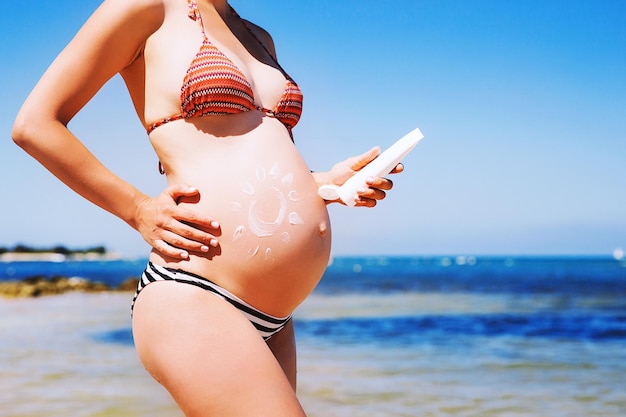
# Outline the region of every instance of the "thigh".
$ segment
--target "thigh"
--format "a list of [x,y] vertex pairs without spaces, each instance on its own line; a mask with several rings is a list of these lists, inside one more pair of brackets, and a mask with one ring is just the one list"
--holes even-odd
[[188,417],[228,416],[247,417],[265,415],[279,417],[305,416],[292,388],[280,365],[266,344],[248,320],[234,307],[217,296],[193,286],[174,282],[156,282],[143,289],[136,302],[133,314],[133,332],[138,353],[147,370],[167,389]]
[[293,389],[296,390],[297,371],[296,348],[295,336],[293,324],[293,318],[285,326],[281,331],[271,337],[267,342],[267,344],[282,368]]

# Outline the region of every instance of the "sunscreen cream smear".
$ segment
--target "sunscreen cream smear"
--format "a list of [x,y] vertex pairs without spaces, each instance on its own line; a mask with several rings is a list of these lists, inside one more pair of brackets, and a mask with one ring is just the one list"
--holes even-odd
[[324,200],[334,200],[339,199],[349,206],[355,206],[357,197],[357,190],[362,187],[367,187],[366,180],[369,177],[380,177],[385,176],[391,172],[395,167],[419,142],[424,137],[418,127],[404,136],[355,174],[341,186],[331,185],[323,185],[319,187],[318,193]]

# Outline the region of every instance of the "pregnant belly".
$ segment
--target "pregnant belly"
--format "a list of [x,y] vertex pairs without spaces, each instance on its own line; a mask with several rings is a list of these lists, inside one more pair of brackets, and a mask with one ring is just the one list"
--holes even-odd
[[156,262],[168,264],[198,274],[220,285],[266,313],[281,316],[291,313],[316,286],[328,263],[331,238],[329,218],[324,201],[316,195],[316,185],[308,168],[292,145],[288,143],[289,147],[280,153],[263,151],[238,154],[237,167],[229,169],[227,164],[205,163],[204,180],[192,182],[200,189],[200,200],[181,204],[215,218],[220,222],[219,245],[207,254],[193,254],[188,261],[170,261],[161,259],[155,254]]

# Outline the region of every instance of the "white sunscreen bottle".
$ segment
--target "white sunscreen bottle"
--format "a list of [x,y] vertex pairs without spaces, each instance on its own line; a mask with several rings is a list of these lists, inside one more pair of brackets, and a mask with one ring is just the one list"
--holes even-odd
[[420,130],[417,128],[404,136],[355,174],[341,186],[333,185],[323,185],[319,187],[318,193],[324,200],[334,200],[339,199],[349,206],[356,206],[357,194],[357,190],[363,187],[367,187],[366,181],[368,177],[380,177],[385,176],[391,172],[395,167],[419,142],[424,137]]

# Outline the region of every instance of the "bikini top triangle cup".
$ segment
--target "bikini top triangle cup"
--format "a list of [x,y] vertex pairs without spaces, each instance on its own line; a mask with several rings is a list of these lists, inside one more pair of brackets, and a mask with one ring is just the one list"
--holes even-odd
[[[268,109],[256,103],[251,85],[238,67],[209,40],[205,33],[199,9],[195,0],[187,0],[189,7],[189,17],[200,24],[203,36],[203,43],[189,67],[184,78],[180,96],[181,106],[181,112],[159,120],[147,128],[148,134],[158,127],[175,120],[185,119],[210,115],[225,115],[257,110],[277,119],[285,125],[291,136],[291,130],[299,121],[302,111],[303,96],[299,87],[285,72],[265,46],[250,29],[243,19],[242,23],[267,52],[287,79],[285,89],[274,109]],[[232,13],[237,13],[231,8]]]

